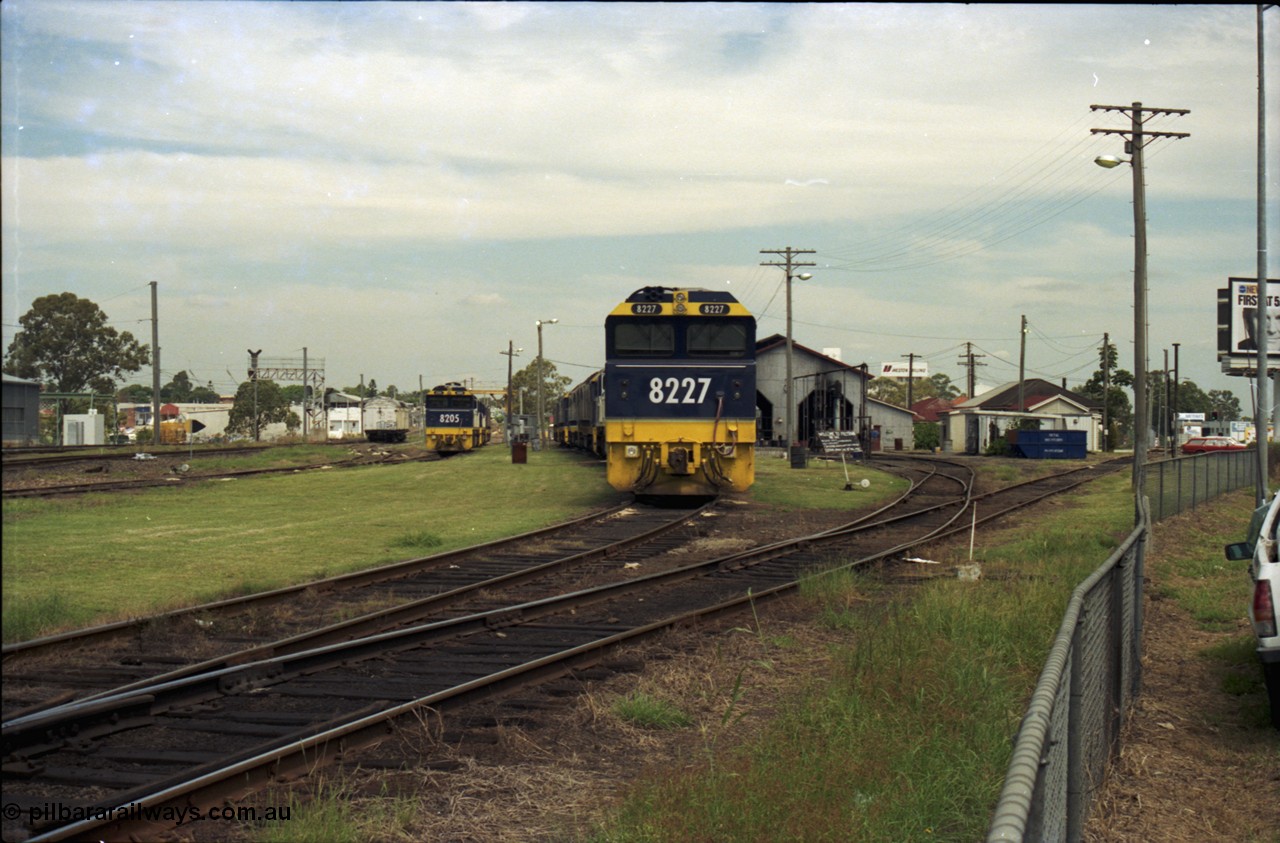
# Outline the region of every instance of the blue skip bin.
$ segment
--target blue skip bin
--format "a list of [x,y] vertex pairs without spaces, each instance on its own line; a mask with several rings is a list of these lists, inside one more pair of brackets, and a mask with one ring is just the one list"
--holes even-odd
[[1031,430],[1007,431],[1007,438],[1015,455],[1031,459],[1085,459],[1087,454],[1087,440],[1085,431]]

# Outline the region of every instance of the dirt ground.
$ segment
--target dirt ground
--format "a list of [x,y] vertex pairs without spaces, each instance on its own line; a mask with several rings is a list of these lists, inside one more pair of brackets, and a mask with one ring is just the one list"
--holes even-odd
[[[1250,720],[1243,711],[1241,697],[1223,691],[1224,666],[1201,655],[1205,650],[1236,637],[1250,635],[1244,605],[1235,631],[1209,632],[1199,629],[1189,613],[1171,600],[1159,598],[1159,587],[1177,577],[1160,553],[1160,548],[1178,546],[1179,535],[1199,519],[1215,517],[1211,507],[1164,521],[1155,527],[1155,553],[1148,553],[1142,693],[1124,729],[1119,761],[1111,767],[1105,788],[1096,801],[1084,839],[1093,843],[1240,841],[1280,841],[1280,732]],[[1252,661],[1239,669],[1258,671]]]

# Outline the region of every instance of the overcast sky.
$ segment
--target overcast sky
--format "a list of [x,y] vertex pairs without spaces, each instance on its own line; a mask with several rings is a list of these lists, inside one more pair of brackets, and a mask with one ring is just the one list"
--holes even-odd
[[[1247,383],[1221,374],[1215,353],[1215,288],[1257,273],[1257,50],[1255,6],[778,4],[129,2],[4,0],[2,21],[3,346],[36,297],[67,291],[99,303],[114,326],[150,342],[150,282],[157,281],[163,380],[182,370],[228,394],[245,375],[248,349],[262,349],[263,363],[309,356],[335,388],[370,380],[407,390],[472,377],[481,388],[505,383],[508,341],[523,349],[517,369],[534,359],[541,318],[546,356],[575,382],[603,364],[603,316],[636,288],[652,285],[729,289],[759,317],[759,336],[785,332],[784,274],[761,249],[812,249],[813,279],[793,284],[795,341],[872,367],[911,355],[964,386],[960,357],[968,341],[980,357],[979,381],[994,385],[1018,378],[1020,316],[1027,316],[1027,374],[1077,385],[1097,367],[1097,348],[1108,331],[1126,369],[1133,368],[1133,190],[1130,167],[1096,168],[1096,155],[1124,153],[1122,137],[1091,134],[1090,128],[1128,128],[1127,113],[1089,110],[1094,104],[1191,110],[1187,115],[1152,115],[1147,129],[1191,134],[1147,146],[1151,368],[1178,342],[1180,371],[1206,389],[1233,388],[1249,409]],[[1271,151],[1280,150],[1280,10],[1267,12]],[[1280,250],[1280,165],[1270,167],[1270,251]]]

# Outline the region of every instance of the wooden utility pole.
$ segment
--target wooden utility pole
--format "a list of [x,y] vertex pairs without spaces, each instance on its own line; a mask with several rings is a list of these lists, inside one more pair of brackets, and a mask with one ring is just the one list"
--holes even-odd
[[976,362],[976,358],[984,357],[986,355],[974,354],[972,342],[965,342],[966,352],[959,362],[959,364],[967,369],[966,378],[966,384],[967,398],[973,398],[976,387],[976,367],[981,366],[985,366],[986,364]]
[[1132,157],[1126,162],[1112,157],[1101,157],[1095,160],[1102,166],[1113,167],[1121,163],[1129,163],[1132,169],[1135,243],[1134,290],[1134,332],[1135,354],[1134,389],[1134,457],[1132,481],[1135,495],[1136,518],[1141,522],[1143,515],[1140,499],[1145,495],[1145,467],[1148,435],[1150,431],[1147,380],[1147,238],[1145,205],[1144,150],[1149,143],[1162,138],[1177,139],[1189,137],[1188,133],[1146,131],[1145,122],[1155,116],[1190,114],[1189,110],[1143,107],[1140,101],[1129,106],[1090,105],[1092,111],[1116,111],[1130,116],[1131,126],[1125,129],[1091,129],[1092,134],[1120,135],[1125,138],[1125,152]]
[[1026,347],[1027,321],[1025,315],[1022,315],[1020,329],[1020,351],[1018,396],[1019,402],[1018,412],[1026,412],[1025,397],[1025,367]]
[[909,361],[907,392],[907,401],[906,406],[909,411],[912,408],[914,391],[914,360],[917,355],[913,353],[909,353],[905,355]]
[[1106,453],[1109,449],[1109,396],[1110,380],[1109,376],[1110,366],[1109,356],[1110,352],[1109,333],[1104,333],[1104,339],[1102,355],[1103,389],[1103,435],[1102,450]]
[[[793,269],[805,266],[815,266],[813,262],[803,262],[794,260],[795,256],[803,254],[814,254],[814,249],[794,249],[788,246],[783,249],[769,250],[760,250],[760,254],[776,254],[784,259],[780,262],[762,262],[761,266],[772,266],[784,268],[786,276],[786,372],[783,392],[786,400],[786,419],[785,438],[789,451],[795,440],[793,421],[795,403],[792,393],[793,369],[792,307],[791,284],[793,277]],[[811,277],[807,272],[797,276],[803,281]]]
[[150,285],[151,289],[152,333],[152,370],[153,394],[152,443],[153,447],[160,444],[161,373],[160,350],[158,335],[158,282],[152,281]]

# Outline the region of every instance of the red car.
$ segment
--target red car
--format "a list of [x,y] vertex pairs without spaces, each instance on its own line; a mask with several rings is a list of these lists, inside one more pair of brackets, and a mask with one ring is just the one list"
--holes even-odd
[[1246,450],[1246,445],[1234,439],[1224,436],[1193,437],[1183,444],[1181,449],[1183,454],[1191,454]]

